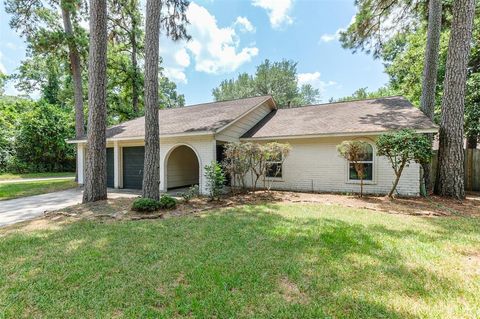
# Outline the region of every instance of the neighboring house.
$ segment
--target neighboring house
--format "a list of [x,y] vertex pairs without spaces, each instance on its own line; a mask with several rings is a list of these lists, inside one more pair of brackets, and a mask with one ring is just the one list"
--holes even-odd
[[[387,193],[392,185],[394,173],[387,159],[376,155],[375,140],[379,134],[389,131],[409,128],[421,133],[436,133],[439,129],[422,113],[402,97],[395,97],[315,105],[278,110],[271,96],[262,96],[229,101],[202,104],[173,109],[160,110],[160,187],[162,191],[199,183],[201,192],[206,192],[206,181],[204,175],[204,166],[215,160],[222,161],[224,143],[248,141],[263,143],[273,141],[289,143],[292,148],[281,169],[281,175],[272,179],[272,188],[299,191],[338,192],[358,192],[359,181],[349,163],[337,155],[336,146],[344,140],[358,139],[369,142],[371,146],[371,157],[365,162],[368,173],[364,188],[366,193]],[[142,188],[144,148],[144,116],[107,129],[107,183],[109,187],[138,189]],[[419,195],[420,166],[412,164],[404,170],[397,189],[401,195]],[[69,141],[77,144],[78,183],[84,183],[85,138]]]

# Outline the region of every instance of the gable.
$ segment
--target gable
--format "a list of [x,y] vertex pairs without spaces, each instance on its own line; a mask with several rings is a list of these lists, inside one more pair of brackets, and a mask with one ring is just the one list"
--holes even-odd
[[215,136],[216,140],[227,142],[234,142],[239,141],[240,137],[250,130],[269,114],[274,111],[275,107],[270,101],[266,101],[251,110],[246,114],[222,129],[218,131]]

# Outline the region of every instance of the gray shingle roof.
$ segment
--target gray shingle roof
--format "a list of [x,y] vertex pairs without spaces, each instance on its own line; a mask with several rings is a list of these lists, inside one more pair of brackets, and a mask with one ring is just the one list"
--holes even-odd
[[[159,118],[160,136],[165,135],[170,135],[196,133],[212,133],[233,121],[252,108],[269,100],[272,96],[260,96],[256,97],[235,100],[200,104],[180,108],[159,110]],[[107,128],[106,137],[119,139],[126,138],[144,137],[145,133],[145,117],[141,117]],[[86,140],[85,136],[78,140]]]
[[437,126],[431,121],[418,109],[413,106],[409,101],[402,97],[389,97],[375,99],[323,104],[287,109],[273,110],[267,117],[244,134],[243,138],[260,138],[313,135],[356,134],[369,132],[373,133],[408,128],[418,130],[436,130]]

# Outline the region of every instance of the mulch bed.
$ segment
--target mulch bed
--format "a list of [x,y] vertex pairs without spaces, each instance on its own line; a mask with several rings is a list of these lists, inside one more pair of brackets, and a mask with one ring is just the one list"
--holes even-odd
[[157,212],[148,214],[135,212],[130,210],[134,198],[119,198],[85,204],[81,204],[55,211],[47,212],[44,216],[25,222],[10,226],[12,229],[27,228],[43,228],[73,222],[81,219],[111,222],[123,220],[138,220],[167,218],[190,215],[199,215],[204,211],[220,209],[245,205],[251,205],[267,203],[312,203],[330,205],[337,205],[354,208],[371,210],[395,214],[401,214],[432,217],[437,216],[465,216],[480,217],[480,193],[469,193],[466,200],[461,201],[433,196],[426,198],[400,198],[390,199],[386,197],[372,196],[359,197],[355,195],[345,195],[322,193],[305,193],[278,191],[258,191],[254,193],[249,193],[225,196],[216,201],[211,201],[204,197],[196,198],[186,202],[180,201],[175,209]]

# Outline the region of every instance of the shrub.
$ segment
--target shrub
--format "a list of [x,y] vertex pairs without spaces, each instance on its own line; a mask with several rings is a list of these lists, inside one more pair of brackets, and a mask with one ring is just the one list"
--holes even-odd
[[170,196],[165,194],[166,195],[162,195],[158,203],[161,209],[171,209],[176,207],[177,203],[176,199]]
[[341,157],[345,158],[348,161],[353,163],[355,171],[360,179],[360,197],[364,196],[363,195],[363,181],[366,175],[365,168],[363,161],[368,151],[369,144],[364,141],[343,141],[341,144],[337,145],[337,150]]
[[193,198],[197,197],[199,194],[199,186],[197,185],[193,185],[186,191],[180,194],[183,198],[186,203],[187,203]]
[[428,137],[424,134],[420,134],[408,129],[404,129],[396,132],[386,133],[379,136],[376,143],[377,147],[377,154],[380,156],[385,156],[390,162],[396,177],[393,183],[391,190],[387,196],[392,197],[395,191],[403,171],[411,162],[422,164],[425,164],[430,162],[432,155],[431,143]]
[[151,212],[159,210],[161,207],[160,202],[152,199],[146,198],[139,198],[134,201],[132,206],[132,210],[139,212]]
[[222,191],[225,181],[225,177],[224,173],[220,164],[215,161],[212,161],[211,164],[205,166],[205,176],[207,180],[207,187],[209,194],[210,199],[214,200],[218,198]]

